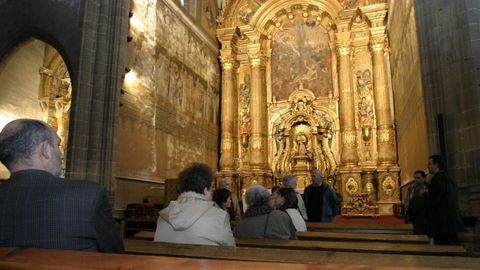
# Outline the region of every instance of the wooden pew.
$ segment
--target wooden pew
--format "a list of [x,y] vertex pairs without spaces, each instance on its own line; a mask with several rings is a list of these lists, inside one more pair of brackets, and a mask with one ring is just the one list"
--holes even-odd
[[421,244],[403,244],[374,242],[350,242],[328,241],[286,240],[257,239],[236,239],[237,246],[263,248],[291,249],[312,250],[338,251],[349,252],[382,253],[395,254],[448,256],[461,255],[466,255],[466,251],[464,247],[460,246],[436,246]]
[[376,223],[334,223],[312,222],[307,222],[307,231],[328,231],[343,232],[366,233],[378,233],[401,234],[413,234],[413,224],[398,224]]
[[[380,234],[356,233],[347,233],[325,232],[298,232],[297,235],[300,240],[317,240],[340,241],[353,241],[368,242],[375,241],[379,242],[402,243],[409,243],[424,244],[428,244],[428,237],[423,235],[414,235]],[[138,239],[150,240],[154,240],[154,232],[148,231],[141,231],[133,236]]]
[[[231,269],[281,270],[285,269],[302,270],[310,270],[343,269],[340,267],[336,267],[321,265],[290,264],[241,261],[232,261],[182,258],[154,256],[124,255],[120,254],[110,254],[86,252],[54,250],[42,249],[33,249],[18,248],[11,252],[5,257],[0,257],[0,269],[21,270],[66,269],[130,269],[143,270],[166,269],[183,269],[187,270],[200,269],[218,270]],[[353,266],[348,269],[364,269],[360,266],[357,267]],[[387,269],[387,267],[378,267],[379,270]],[[4,248],[0,248],[0,253],[2,253]]]
[[345,233],[326,231],[328,232],[316,231],[309,231],[305,232],[298,232],[297,237],[301,240],[315,240],[338,241],[353,241],[368,242],[375,241],[379,242],[400,243],[409,243],[424,244],[428,244],[428,237],[424,235],[397,234],[371,233]]
[[155,233],[156,232],[150,231],[141,231],[137,233],[134,236],[135,239],[140,239],[153,241]]
[[[367,253],[379,252],[391,254],[427,255],[441,255],[445,256],[452,255],[465,255],[466,251],[464,247],[460,246],[434,246],[423,244],[400,243],[376,242],[372,241],[368,242],[356,242],[334,241],[319,241],[297,240],[282,240],[260,239],[236,239],[237,246],[250,247],[270,248],[289,249],[319,250],[332,251],[357,252],[369,252]],[[135,238],[151,241],[153,240],[154,232],[143,231],[136,234]]]
[[[229,260],[236,260],[264,262],[289,263],[316,264],[329,265],[334,269],[353,269],[361,265],[363,269],[378,269],[375,267],[387,267],[387,269],[397,269],[397,267],[407,267],[410,269],[415,269],[423,267],[438,268],[477,269],[480,265],[480,258],[413,255],[385,254],[372,253],[367,256],[363,253],[310,250],[289,250],[269,248],[227,247],[209,246],[191,245],[167,243],[130,239],[126,239],[125,244],[126,252],[132,254],[140,254],[181,257]],[[347,267],[354,264],[356,267]],[[229,265],[230,269],[235,267]]]

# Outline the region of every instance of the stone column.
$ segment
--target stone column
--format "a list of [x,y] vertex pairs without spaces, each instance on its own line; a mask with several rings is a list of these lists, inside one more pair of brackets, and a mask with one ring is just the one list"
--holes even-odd
[[267,115],[266,94],[264,89],[265,85],[264,80],[265,78],[263,74],[265,70],[265,60],[261,52],[257,51],[249,54],[249,57],[251,68],[251,128],[252,126],[250,145],[250,165],[251,169],[266,169],[267,165],[267,127],[266,123]]
[[235,163],[234,158],[234,117],[235,101],[233,77],[233,60],[229,57],[221,57],[222,71],[223,69],[222,78],[222,85],[221,116],[221,136],[220,159],[220,168],[222,171],[227,170],[234,170]]
[[392,165],[396,164],[396,154],[394,141],[395,135],[391,113],[390,94],[387,82],[387,78],[385,60],[385,56],[386,40],[384,34],[373,37],[370,44],[373,58],[373,75],[375,98],[375,107],[377,130],[378,158],[378,162],[382,165]]
[[341,164],[345,165],[356,165],[358,161],[355,122],[354,114],[355,110],[353,90],[351,86],[350,55],[351,50],[349,41],[345,40],[337,42],[337,52],[339,60],[338,72],[339,76],[339,87],[340,105],[339,103],[340,127],[342,139]]

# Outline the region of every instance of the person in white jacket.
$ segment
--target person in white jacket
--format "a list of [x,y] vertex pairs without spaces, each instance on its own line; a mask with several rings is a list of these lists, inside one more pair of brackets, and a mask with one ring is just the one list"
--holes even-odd
[[195,163],[182,171],[178,177],[181,182],[181,193],[176,201],[171,201],[167,207],[159,212],[159,216],[155,233],[154,241],[161,242],[223,246],[235,246],[235,241],[231,229],[228,213],[217,206],[211,199],[211,186],[215,176],[210,167],[204,164]]

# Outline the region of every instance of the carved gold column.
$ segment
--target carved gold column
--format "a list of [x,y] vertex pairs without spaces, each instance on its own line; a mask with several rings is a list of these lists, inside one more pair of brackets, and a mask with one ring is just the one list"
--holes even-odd
[[266,121],[267,117],[266,94],[264,88],[265,86],[263,73],[265,69],[264,57],[259,50],[248,54],[251,67],[251,124],[252,129],[251,133],[250,154],[250,165],[251,169],[267,169],[267,125]]
[[371,47],[373,59],[373,74],[375,98],[375,106],[377,129],[378,157],[379,163],[383,165],[392,165],[396,164],[396,156],[394,140],[395,134],[391,115],[391,111],[389,91],[387,83],[387,77],[385,61],[385,54],[386,42],[385,35],[383,34],[379,36],[374,36],[371,40]]
[[339,80],[340,104],[339,109],[341,132],[342,140],[341,163],[344,165],[357,165],[358,160],[354,112],[354,94],[351,86],[350,57],[351,48],[349,40],[342,40],[337,43],[337,52],[339,60],[339,66],[338,68]]
[[234,158],[234,118],[235,100],[233,78],[233,60],[227,56],[222,56],[221,61],[223,73],[222,74],[222,86],[221,115],[221,138],[220,161],[220,170],[234,170],[235,163]]

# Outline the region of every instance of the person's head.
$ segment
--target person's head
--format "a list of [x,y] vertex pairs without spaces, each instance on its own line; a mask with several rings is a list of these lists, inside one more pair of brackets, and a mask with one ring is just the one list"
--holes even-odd
[[181,192],[186,192],[190,191],[205,195],[209,198],[211,195],[211,186],[215,176],[213,172],[209,166],[205,164],[197,163],[193,163],[182,171],[178,176],[181,183]]
[[439,155],[433,155],[429,157],[428,165],[429,171],[429,172],[434,174],[440,171],[446,171],[446,167],[444,162],[441,156]]
[[425,182],[426,178],[426,176],[425,172],[421,170],[417,170],[416,172],[415,170],[414,176],[415,180],[417,183],[421,183]]
[[312,179],[312,183],[315,185],[321,185],[323,182],[323,175],[321,171],[317,169],[314,169],[311,174]]
[[281,210],[285,210],[291,208],[292,208],[296,209],[298,205],[298,199],[296,193],[292,188],[288,188],[282,187],[283,188],[279,188],[276,192],[276,196],[277,195],[282,198],[283,204],[278,207],[277,208]]
[[245,196],[245,199],[249,207],[258,206],[264,205],[268,203],[270,198],[270,194],[268,190],[264,187],[260,185],[256,184],[251,186],[247,189]]
[[231,207],[231,202],[232,204],[231,197],[231,193],[228,189],[222,188],[220,188],[215,191],[213,195],[213,201],[220,207],[224,209]]
[[224,178],[219,182],[218,187],[218,189],[226,189],[230,191],[231,191],[231,185],[229,180],[225,178]]
[[60,149],[60,139],[50,126],[46,123],[42,121],[33,119],[17,119],[7,124],[0,133],[0,161],[12,172],[28,169],[35,169],[47,171],[56,176],[60,176],[62,172],[62,162],[63,156]]
[[297,184],[297,180],[294,174],[288,174],[284,176],[282,180],[283,184],[284,187],[293,188],[293,189],[296,188]]

